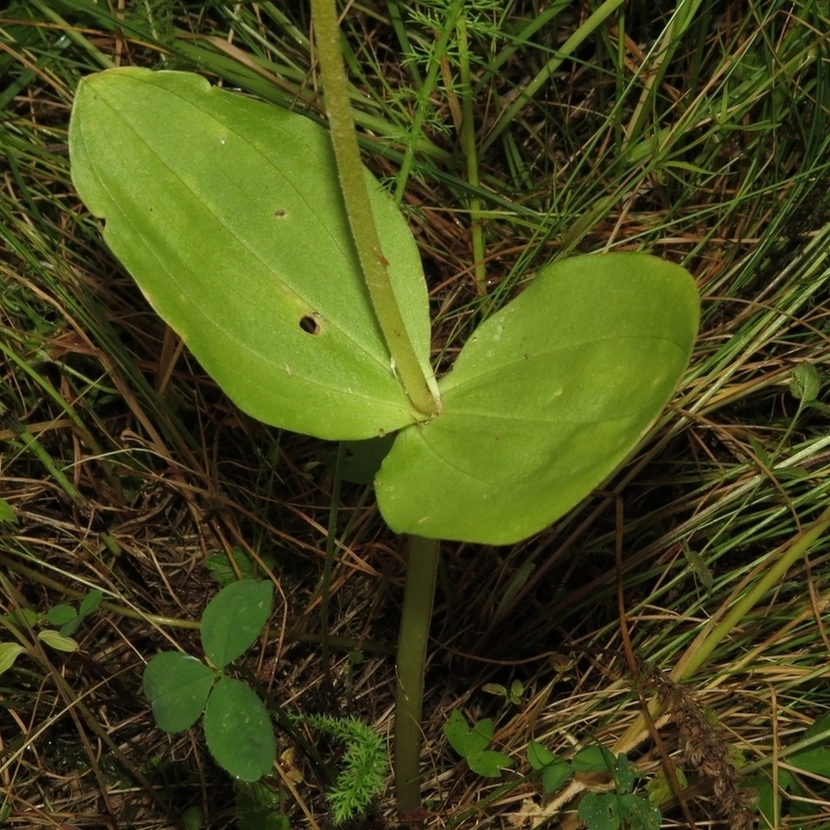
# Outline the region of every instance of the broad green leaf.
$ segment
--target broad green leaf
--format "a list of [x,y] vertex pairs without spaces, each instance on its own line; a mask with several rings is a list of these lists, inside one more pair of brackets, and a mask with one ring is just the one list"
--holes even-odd
[[18,607],[13,610],[7,615],[5,615],[2,619],[6,620],[14,625],[20,625],[28,627],[34,627],[41,619],[41,615],[29,608],[24,608]]
[[791,790],[796,783],[795,777],[785,769],[780,769],[778,777],[778,791],[773,788],[771,778],[766,773],[760,773],[756,775],[742,780],[740,785],[745,789],[750,790],[758,812],[762,818],[760,828],[774,827],[774,815],[781,815],[783,803],[782,793]]
[[509,545],[543,529],[583,500],[625,460],[665,406],[686,367],[697,330],[699,302],[693,280],[684,269],[643,253],[575,256],[546,267],[519,297],[484,322],[464,346],[452,371],[439,382],[443,410],[434,420],[402,430],[375,480],[380,510],[393,530],[427,537]]
[[787,757],[788,764],[797,769],[820,776],[824,778],[830,778],[830,748],[819,746],[793,753],[793,754]]
[[579,816],[591,830],[620,830],[621,826],[620,818],[616,809],[615,794],[587,792],[579,804],[578,811]]
[[79,616],[85,617],[93,613],[99,607],[103,597],[103,592],[99,589],[92,589],[86,596],[81,603],[79,609]]
[[200,661],[193,657],[179,652],[162,652],[151,658],[144,671],[143,678],[144,691],[151,704],[155,720],[159,728],[168,732],[181,732],[191,727],[203,712],[215,677],[214,673]]
[[69,636],[65,636],[54,630],[46,629],[38,633],[37,637],[48,646],[58,651],[66,652],[70,653],[78,650],[79,646],[78,642]]
[[458,710],[454,710],[451,714],[449,720],[442,728],[450,744],[460,755],[466,759],[485,750],[492,740],[494,733],[494,727],[492,719],[486,719],[479,721],[471,728],[465,716]]
[[11,668],[18,656],[25,651],[24,647],[17,643],[6,642],[8,643],[0,643],[0,675]]
[[662,815],[659,809],[641,794],[629,793],[619,797],[619,810],[622,815],[622,825],[630,830],[660,830],[662,819]]
[[484,777],[496,778],[501,776],[502,770],[513,766],[513,760],[505,754],[491,750],[483,750],[467,756],[465,759],[468,765],[473,772]]
[[46,616],[49,623],[53,625],[62,625],[75,619],[77,615],[75,608],[67,604],[58,604],[49,609]]
[[534,770],[541,770],[546,766],[560,760],[554,753],[549,750],[542,744],[532,739],[527,746],[527,755],[529,763]]
[[535,770],[542,770],[542,787],[544,795],[555,792],[571,775],[572,771],[569,763],[560,758],[538,742],[530,741],[527,750],[528,761]]
[[[807,740],[823,734],[830,731],[830,712],[826,712],[818,717],[804,732],[800,740]],[[830,742],[830,736],[828,736],[828,742]]]
[[219,764],[232,775],[244,781],[254,781],[271,771],[276,755],[276,747],[273,729],[268,713],[262,701],[247,685],[235,679],[225,677],[218,682],[208,700],[204,720],[205,737],[211,753]]
[[615,774],[615,778],[617,786],[617,792],[620,794],[628,794],[633,792],[634,784],[636,777],[635,771],[625,753],[618,756]]
[[80,628],[83,618],[78,615],[63,625],[58,630],[59,634],[63,637],[69,638]]
[[609,750],[602,746],[598,745],[590,745],[579,750],[571,761],[571,765],[574,771],[584,773],[595,773],[614,770],[616,765],[614,755]]
[[222,668],[243,654],[256,640],[271,613],[274,586],[268,581],[240,580],[225,587],[213,598],[204,611],[201,623],[201,638],[203,647],[208,658],[215,666]]
[[[182,337],[203,366],[242,410],[266,423],[328,439],[361,439],[388,433],[418,420],[397,378],[364,285],[342,201],[328,132],[304,117],[213,87],[196,74],[121,67],[86,77],[79,85],[69,130],[73,183],[91,213],[106,220],[104,237],[161,317]],[[402,215],[367,172],[378,232],[406,327],[427,377],[433,378],[429,363],[430,335],[427,294],[417,248]]]
[[570,765],[563,761],[556,761],[544,767],[542,771],[542,789],[544,794],[550,794],[558,790],[568,779],[571,775],[572,771]]
[[443,731],[448,741],[455,751],[462,757],[467,757],[465,756],[475,749],[470,745],[470,726],[467,720],[459,710],[453,710],[447,723],[443,725]]

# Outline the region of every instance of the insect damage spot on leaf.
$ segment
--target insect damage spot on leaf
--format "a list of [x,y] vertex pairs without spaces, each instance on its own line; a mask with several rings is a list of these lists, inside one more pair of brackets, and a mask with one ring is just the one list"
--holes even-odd
[[307,333],[314,335],[320,334],[321,328],[318,319],[311,315],[304,315],[299,322],[300,328]]
[[287,211],[283,209],[276,209],[274,212],[274,216],[277,218],[283,218],[287,217]]

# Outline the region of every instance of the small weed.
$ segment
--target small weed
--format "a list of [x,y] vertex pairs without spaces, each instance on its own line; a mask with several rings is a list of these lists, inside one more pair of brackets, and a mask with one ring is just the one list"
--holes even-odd
[[342,768],[333,786],[327,793],[335,824],[339,824],[364,812],[370,804],[373,798],[381,792],[388,767],[388,763],[385,742],[377,732],[355,717],[340,718],[322,715],[302,715],[298,720],[323,732],[346,746],[342,762]]
[[[281,811],[276,811],[269,788],[252,786],[272,769],[276,756],[276,744],[270,716],[263,701],[247,684],[225,675],[225,669],[254,643],[271,614],[273,591],[271,582],[242,579],[226,585],[206,607],[201,622],[201,638],[207,662],[180,652],[161,652],[151,659],[144,672],[144,691],[151,702],[157,726],[167,732],[182,732],[193,726],[202,715],[207,746],[217,763],[237,779],[239,789],[237,799],[240,826],[282,830],[288,823]],[[385,745],[380,735],[354,717],[338,718],[321,715],[303,715],[292,718],[323,732],[346,745],[342,770],[327,795],[337,825],[363,812],[382,788],[388,765]],[[234,550],[237,567],[246,572],[251,560],[239,557],[240,551]],[[214,577],[223,571],[213,568]]]
[[580,749],[569,763],[535,741],[531,741],[527,751],[528,761],[534,770],[541,772],[543,793],[547,795],[556,791],[575,773],[588,774],[613,771],[615,785],[612,790],[600,792],[588,791],[580,803],[578,814],[590,830],[659,830],[662,815],[650,797],[633,791],[636,774],[625,753],[616,757],[604,747],[593,745]]
[[[98,589],[93,589],[83,599],[78,609],[68,604],[59,604],[52,607],[44,615],[27,608],[17,608],[2,619],[12,631],[18,628],[30,630],[44,622],[60,628],[44,628],[38,632],[37,639],[56,651],[71,653],[79,650],[79,644],[71,635],[75,633],[86,618],[97,610],[103,598],[103,592]],[[19,655],[27,651],[27,647],[20,642],[0,642],[0,674],[11,668]]]
[[496,778],[501,776],[502,770],[513,766],[513,760],[507,755],[487,748],[492,741],[494,733],[494,722],[490,718],[478,721],[471,727],[464,715],[456,709],[451,715],[448,723],[442,728],[450,744],[461,757],[465,760],[472,771],[485,777]]
[[516,679],[511,684],[509,688],[497,683],[487,683],[482,687],[482,691],[503,698],[511,704],[517,706],[521,704],[523,695],[525,690],[524,685],[520,680]]
[[240,580],[223,588],[204,610],[201,627],[202,644],[210,665],[182,652],[162,652],[152,657],[144,671],[144,690],[151,703],[156,724],[166,732],[179,732],[190,729],[204,712],[203,722],[208,748],[219,765],[242,781],[255,781],[271,770],[276,756],[276,745],[269,715],[263,702],[252,689],[242,682],[224,674],[224,669],[247,650],[257,638],[271,613],[273,588],[269,581]]
[[86,618],[97,610],[103,598],[103,593],[97,589],[92,589],[82,601],[78,609],[68,604],[59,604],[51,608],[47,613],[46,618],[49,623],[59,627],[58,631],[61,636],[65,638],[71,637],[78,629]]

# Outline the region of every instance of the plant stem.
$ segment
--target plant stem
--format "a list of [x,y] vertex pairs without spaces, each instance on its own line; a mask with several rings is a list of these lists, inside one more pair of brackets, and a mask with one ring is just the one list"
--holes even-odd
[[417,411],[429,418],[438,413],[438,402],[432,393],[405,326],[388,274],[388,263],[383,254],[372,211],[350,106],[346,74],[343,61],[335,0],[311,0],[315,30],[315,40],[322,73],[322,83],[341,189],[355,245],[373,307],[396,370],[409,400]]
[[407,573],[399,638],[398,653],[394,750],[394,775],[399,814],[407,814],[420,808],[420,763],[421,729],[425,664],[429,629],[432,613],[440,548],[440,541],[411,535],[409,542]]
[[[462,110],[461,141],[464,154],[467,160],[467,177],[470,184],[477,190],[480,186],[474,114],[466,15],[460,14],[457,23],[461,86]],[[482,203],[480,198],[474,196],[470,201],[471,232],[475,282],[479,296],[484,296],[487,292],[486,282],[485,251],[481,214]]]

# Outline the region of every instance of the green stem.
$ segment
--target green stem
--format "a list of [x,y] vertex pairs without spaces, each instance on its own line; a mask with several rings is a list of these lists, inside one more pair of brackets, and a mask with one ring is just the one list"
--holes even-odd
[[429,418],[438,413],[438,402],[432,392],[408,334],[388,274],[388,263],[383,254],[372,211],[350,106],[346,74],[343,61],[335,0],[311,0],[315,30],[315,39],[322,75],[322,83],[330,126],[332,143],[347,215],[369,295],[395,367],[409,400],[417,411]]
[[407,573],[399,638],[398,653],[394,747],[394,771],[398,810],[401,815],[416,811],[420,806],[420,759],[422,708],[427,644],[433,605],[440,548],[440,541],[411,535],[409,542]]
[[[462,107],[461,142],[467,162],[467,179],[474,189],[478,189],[480,184],[474,119],[473,96],[470,67],[466,16],[461,14],[457,23]],[[482,202],[480,198],[474,196],[470,201],[471,232],[475,281],[479,296],[483,296],[487,293],[486,284],[485,251],[481,214]]]

